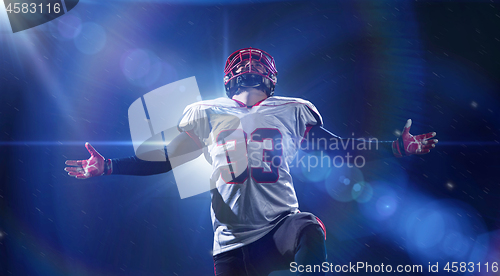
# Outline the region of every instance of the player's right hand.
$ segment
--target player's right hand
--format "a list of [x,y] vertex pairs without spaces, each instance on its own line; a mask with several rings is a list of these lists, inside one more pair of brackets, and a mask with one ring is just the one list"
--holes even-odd
[[104,174],[110,174],[111,172],[110,164],[111,160],[107,160],[100,154],[87,142],[85,145],[91,156],[88,160],[67,160],[64,164],[71,166],[64,169],[69,174],[67,175],[73,176],[78,179],[84,179],[96,176],[100,176]]

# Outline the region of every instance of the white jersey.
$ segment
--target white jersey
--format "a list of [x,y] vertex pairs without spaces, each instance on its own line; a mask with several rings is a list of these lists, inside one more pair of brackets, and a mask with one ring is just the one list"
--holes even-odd
[[298,212],[298,204],[289,168],[290,163],[297,153],[299,144],[307,132],[309,126],[322,124],[320,115],[311,103],[302,99],[274,96],[266,99],[250,108],[239,102],[228,98],[222,98],[194,103],[186,108],[178,126],[179,130],[187,132],[202,144],[207,159],[213,166],[211,182],[216,188],[212,190],[212,201],[211,212],[214,231],[214,255],[237,248],[255,241],[267,234],[284,217]]

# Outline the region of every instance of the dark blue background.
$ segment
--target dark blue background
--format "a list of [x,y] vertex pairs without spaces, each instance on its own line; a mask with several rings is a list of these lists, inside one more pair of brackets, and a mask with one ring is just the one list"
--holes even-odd
[[[63,170],[65,160],[89,158],[83,144],[88,140],[107,158],[122,157],[134,154],[128,127],[127,110],[131,103],[151,90],[180,79],[196,76],[202,96],[207,99],[223,96],[222,72],[226,56],[237,49],[250,46],[264,49],[275,57],[279,74],[276,95],[306,98],[315,104],[323,116],[326,128],[341,136],[369,136],[392,140],[409,117],[413,119],[412,133],[438,132],[439,146],[428,155],[382,161],[367,165],[361,172],[374,189],[373,200],[364,203],[335,201],[326,190],[336,171],[314,172],[319,178],[298,169],[293,170],[301,210],[316,213],[326,223],[329,262],[340,264],[361,261],[373,264],[422,264],[426,272],[428,262],[500,262],[499,213],[500,187],[499,176],[500,12],[498,4],[487,1],[386,1],[234,1],[136,1],[82,1],[69,13],[49,23],[14,34],[0,9],[0,260],[0,275],[211,275],[213,268],[211,253],[213,235],[210,219],[210,198],[208,193],[180,201],[172,174],[143,177],[116,176],[79,180],[68,177]],[[138,49],[150,58],[129,68],[123,65],[128,53]],[[389,198],[391,213],[387,218],[371,212],[381,197]]]

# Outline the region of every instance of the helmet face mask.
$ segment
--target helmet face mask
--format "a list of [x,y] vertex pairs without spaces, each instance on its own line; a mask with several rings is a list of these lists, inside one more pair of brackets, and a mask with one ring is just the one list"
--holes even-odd
[[275,86],[277,82],[277,72],[274,60],[269,54],[261,50],[253,48],[245,48],[237,51],[230,55],[226,61],[224,81],[227,96],[230,98],[235,95],[240,87],[259,87],[266,91],[267,96],[273,96]]

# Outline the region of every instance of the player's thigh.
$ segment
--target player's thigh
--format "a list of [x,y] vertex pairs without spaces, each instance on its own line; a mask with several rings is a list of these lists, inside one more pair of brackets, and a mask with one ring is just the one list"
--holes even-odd
[[[288,217],[278,226],[273,235],[273,239],[276,247],[282,255],[289,259],[293,260],[297,251],[299,243],[300,238],[306,228],[321,229],[321,226],[316,217],[312,214],[305,212],[292,215]],[[315,231],[306,231],[305,235],[310,235],[317,236]],[[324,234],[322,230],[318,233]],[[324,240],[324,235],[321,235],[323,238]]]
[[273,231],[262,238],[248,246],[248,259],[251,266],[246,268],[251,269],[251,275],[267,275],[273,271],[280,270],[288,269],[290,264],[293,260],[293,256],[286,256],[280,253],[275,244],[273,237],[274,231]]
[[235,249],[237,250],[233,250],[218,254],[214,256],[214,272],[216,276],[243,276],[247,275],[245,267],[245,264],[243,260],[243,256],[240,249]]

